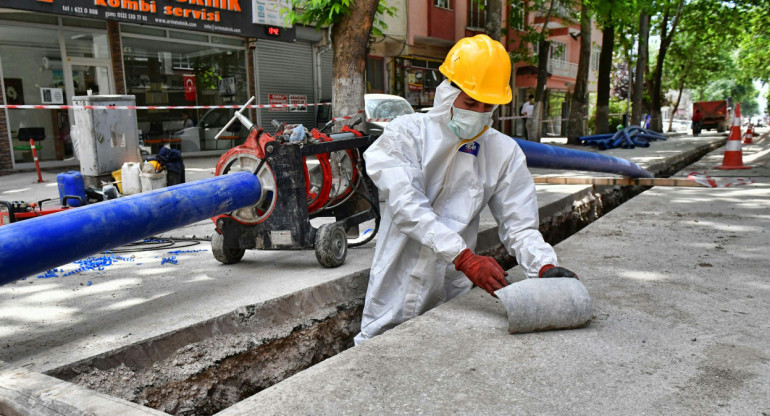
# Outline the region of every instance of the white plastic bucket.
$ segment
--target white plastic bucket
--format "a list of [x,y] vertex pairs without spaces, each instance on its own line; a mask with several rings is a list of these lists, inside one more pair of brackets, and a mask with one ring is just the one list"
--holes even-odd
[[121,168],[122,193],[125,195],[130,195],[142,192],[142,186],[140,180],[140,164],[136,162],[125,162]]
[[141,173],[140,176],[141,184],[141,188],[142,192],[146,192],[166,187],[167,185],[167,171],[164,170],[158,173]]

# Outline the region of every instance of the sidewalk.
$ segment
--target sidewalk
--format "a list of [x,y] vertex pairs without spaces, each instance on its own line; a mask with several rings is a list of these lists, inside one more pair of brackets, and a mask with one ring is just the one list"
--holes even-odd
[[[673,300],[660,301],[633,285],[672,284],[667,276],[688,276],[686,288],[699,281],[693,273],[718,271],[716,278],[736,265],[726,259],[709,259],[692,263],[692,258],[677,255],[690,230],[698,239],[716,237],[720,229],[731,242],[733,217],[723,218],[713,212],[741,197],[754,209],[767,209],[766,183],[739,189],[658,188],[645,192],[638,208],[626,208],[634,199],[600,220],[612,224],[592,232],[592,226],[555,247],[563,264],[579,272],[593,297],[598,318],[587,330],[541,334],[550,341],[543,349],[558,358],[542,377],[530,372],[550,361],[533,357],[534,336],[526,336],[521,347],[504,331],[505,313],[495,300],[476,290],[425,315],[360,348],[351,349],[250,399],[273,406],[277,414],[292,410],[278,406],[282,389],[307,388],[333,404],[335,397],[350,404],[334,404],[347,413],[398,412],[396,405],[405,404],[404,413],[431,412],[435,409],[420,401],[419,372],[433,377],[446,394],[456,386],[445,380],[457,377],[464,386],[482,377],[497,386],[520,379],[522,370],[531,378],[523,385],[512,386],[525,398],[530,387],[553,385],[564,390],[545,391],[565,406],[571,401],[557,399],[561,393],[577,394],[573,388],[557,382],[557,364],[564,366],[569,377],[592,372],[580,365],[597,364],[606,351],[589,348],[581,356],[572,353],[594,343],[623,352],[630,331],[658,341],[656,353],[665,354],[672,348],[660,334],[647,336],[652,321],[630,319],[653,313],[644,303],[660,304],[660,314],[669,314]],[[188,343],[223,331],[223,321],[261,316],[260,330],[266,334],[287,331],[297,325],[289,315],[300,313],[311,316],[330,306],[321,300],[328,298],[362,298],[372,254],[372,244],[349,252],[346,264],[336,269],[320,269],[312,251],[288,252],[248,251],[243,262],[225,267],[214,260],[206,241],[177,255],[178,264],[160,264],[168,251],[130,253],[134,261],[120,262],[102,271],[48,279],[29,278],[0,287],[0,339],[7,340],[0,347],[0,360],[40,373],[121,349],[131,353],[122,357],[139,365],[138,352],[156,348],[173,351],[162,343],[185,336]],[[601,153],[623,157],[657,170],[697,148],[725,141],[725,136],[703,136],[698,138],[683,137],[653,143],[649,149],[615,149]],[[579,185],[538,185],[541,219],[563,212],[581,198],[593,197],[592,187]],[[470,344],[472,366],[478,377],[434,361],[442,354],[466,361],[467,350],[443,340],[447,331],[467,341],[489,338],[489,345],[500,349],[493,354],[485,345]],[[384,401],[369,411],[364,405],[366,396],[349,395],[345,361],[358,363],[363,390]],[[13,183],[29,189],[0,187],[0,198],[18,194],[20,199],[57,190],[45,184],[27,184],[15,174]],[[387,403],[387,396],[375,394],[383,377],[403,384],[397,402]],[[290,401],[303,413],[323,413],[320,400]],[[322,383],[310,389],[304,383],[320,375],[318,367],[343,384]],[[610,356],[605,365],[622,363],[633,370],[640,370],[643,360]],[[709,323],[696,314],[694,321],[670,323],[684,329],[691,324],[710,332]],[[517,363],[523,354],[531,360],[515,373],[501,369],[500,363]],[[701,308],[705,299],[684,293],[686,302],[676,308]],[[754,314],[752,300],[768,299],[759,293],[732,309]],[[189,174],[212,175],[204,160],[194,167],[186,161]],[[752,263],[734,273],[740,276],[763,276],[757,265]],[[388,363],[404,361],[404,366],[375,365],[371,355],[397,358]],[[710,279],[697,289],[707,298],[715,283]],[[292,298],[297,292],[317,303],[313,307]],[[550,174],[586,175],[580,172],[533,171],[535,175]],[[494,221],[486,214],[481,225],[493,234]],[[570,366],[564,360],[571,355],[587,361]],[[232,348],[220,339],[222,356],[233,353]],[[700,243],[690,245],[701,253],[714,247]],[[760,290],[762,283],[747,280],[741,291],[752,285]],[[624,334],[601,343],[607,332]],[[468,406],[477,406],[468,394],[454,402],[467,400]],[[278,322],[279,329],[268,329],[265,321]],[[620,276],[623,286],[609,285]],[[660,286],[663,293],[672,292],[671,286]],[[605,385],[601,379],[585,386]],[[706,223],[711,228],[708,232],[698,229]],[[650,271],[651,258],[659,271]],[[490,384],[483,384],[485,390],[496,391]],[[483,406],[470,412],[484,414]],[[184,330],[197,327],[194,336]],[[734,246],[720,245],[731,253]],[[656,198],[645,203],[648,193]],[[607,374],[620,377],[602,366]],[[750,177],[755,171],[741,171]],[[136,352],[132,345],[142,345]]]

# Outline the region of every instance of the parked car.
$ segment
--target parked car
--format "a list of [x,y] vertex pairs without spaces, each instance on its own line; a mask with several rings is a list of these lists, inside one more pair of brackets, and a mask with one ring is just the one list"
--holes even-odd
[[370,133],[377,136],[381,134],[389,120],[405,114],[413,114],[414,110],[407,100],[400,96],[385,94],[365,94],[365,112],[367,120],[372,119],[387,119],[388,121],[371,121],[366,123]]
[[241,127],[241,123],[233,123],[228,129],[226,134],[222,136],[219,140],[215,139],[216,135],[233,116],[235,109],[211,109],[205,113],[196,126],[185,128],[174,133],[171,137],[181,139],[181,150],[183,153],[188,152],[195,152],[205,150],[224,150],[243,143],[248,133],[246,129]]

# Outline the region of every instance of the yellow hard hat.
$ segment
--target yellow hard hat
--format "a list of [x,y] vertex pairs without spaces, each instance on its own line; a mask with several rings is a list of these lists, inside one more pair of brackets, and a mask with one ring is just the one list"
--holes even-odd
[[509,56],[502,44],[485,35],[481,34],[473,37],[463,38],[454,45],[439,69],[442,74],[459,87],[473,99],[488,104],[508,104],[512,99],[512,92],[509,84],[511,73],[511,64]]
[[160,172],[162,170],[162,166],[159,162],[154,160],[151,160],[146,163],[149,163],[154,168],[156,172]]

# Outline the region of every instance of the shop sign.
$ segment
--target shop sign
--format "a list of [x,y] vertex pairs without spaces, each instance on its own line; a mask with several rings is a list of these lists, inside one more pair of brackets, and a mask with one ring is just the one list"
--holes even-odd
[[[268,104],[277,105],[283,105],[288,104],[288,95],[284,94],[268,94]],[[284,107],[280,108],[270,108],[269,111],[272,112],[287,112],[289,108]]]
[[[172,28],[221,33],[243,37],[270,38],[286,41],[295,41],[295,30],[288,25],[280,12],[291,7],[289,0],[4,0],[2,7],[16,9],[83,17],[114,20]],[[278,31],[267,35],[266,26],[282,28]]]
[[307,112],[307,95],[289,95],[289,104],[298,105],[298,107],[290,107],[289,112]]

